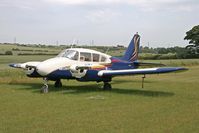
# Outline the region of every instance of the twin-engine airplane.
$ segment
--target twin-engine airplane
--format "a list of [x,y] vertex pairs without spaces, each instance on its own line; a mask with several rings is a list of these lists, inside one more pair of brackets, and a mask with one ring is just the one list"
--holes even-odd
[[44,81],[44,85],[40,90],[45,93],[48,92],[48,85],[46,81],[51,80],[55,81],[54,87],[62,87],[61,79],[75,79],[79,81],[89,81],[104,82],[103,90],[109,90],[112,88],[110,83],[113,77],[117,76],[143,74],[141,75],[150,74],[155,74],[166,73],[170,72],[187,70],[186,68],[178,67],[167,67],[145,68],[137,68],[144,65],[145,66],[158,65],[158,64],[138,62],[138,53],[139,49],[140,37],[138,34],[135,34],[122,58],[118,58],[93,50],[86,49],[80,48],[74,48],[66,49],[57,56],[46,60],[41,62],[30,62],[14,64],[10,64],[11,67],[17,68],[21,68],[25,70],[28,77],[42,77]]

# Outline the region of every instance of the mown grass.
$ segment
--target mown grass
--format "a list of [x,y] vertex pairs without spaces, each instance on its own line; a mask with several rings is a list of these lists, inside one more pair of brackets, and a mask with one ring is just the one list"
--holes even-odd
[[[0,132],[8,133],[19,132],[28,132],[32,133],[37,132],[119,132],[159,132],[199,132],[199,96],[198,78],[199,72],[199,67],[197,64],[193,65],[184,65],[190,69],[183,73],[175,73],[159,75],[147,75],[145,82],[144,89],[141,88],[141,76],[131,76],[114,78],[112,82],[113,91],[101,91],[102,83],[86,82],[88,83],[63,80],[63,88],[59,90],[53,87],[53,82],[49,82],[50,86],[49,94],[40,94],[40,88],[42,85],[42,79],[32,79],[25,76],[23,71],[7,67],[8,64],[14,61],[26,61],[30,59],[35,60],[43,60],[50,56],[32,56],[34,57],[20,56],[11,58],[3,56],[0,59]],[[191,62],[198,62],[198,60],[176,60],[172,61],[178,65],[182,61],[188,64]]]
[[147,62],[160,63],[164,64],[168,66],[186,66],[184,67],[188,66],[189,67],[194,66],[198,66],[199,64],[199,59],[170,59],[168,60],[142,60],[140,61]]

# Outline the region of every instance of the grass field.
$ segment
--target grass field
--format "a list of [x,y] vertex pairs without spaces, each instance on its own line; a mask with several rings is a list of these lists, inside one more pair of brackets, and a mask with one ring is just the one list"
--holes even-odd
[[47,94],[40,94],[40,88],[42,85],[42,79],[32,79],[25,76],[23,71],[7,67],[7,64],[14,62],[24,62],[30,60],[43,60],[48,58],[51,56],[0,56],[0,132],[4,133],[23,132],[33,133],[38,132],[93,132],[109,132],[119,132],[117,133],[126,132],[154,132],[162,132],[169,133],[173,132],[186,133],[188,132],[195,133],[199,132],[199,88],[198,84],[199,80],[199,59],[193,60],[169,60],[157,61],[174,66],[184,65],[190,69],[183,73],[175,73],[159,75],[148,75],[145,81],[145,88],[141,89],[141,76],[131,76],[114,78],[112,82],[113,91],[101,91],[102,83],[89,82],[85,83],[81,82],[64,80],[62,89],[58,90],[53,87],[53,82],[50,82],[50,92]]

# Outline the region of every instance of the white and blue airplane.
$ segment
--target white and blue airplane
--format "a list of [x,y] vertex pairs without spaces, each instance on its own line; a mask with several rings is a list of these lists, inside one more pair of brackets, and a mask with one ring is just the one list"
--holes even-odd
[[167,67],[145,68],[138,68],[143,65],[145,66],[158,65],[160,64],[147,63],[143,63],[138,61],[138,55],[140,40],[140,36],[137,34],[135,34],[122,58],[113,57],[109,55],[93,50],[80,48],[74,48],[66,49],[56,56],[56,57],[48,59],[42,62],[34,61],[24,63],[10,64],[11,67],[17,68],[21,68],[25,70],[28,77],[41,77],[44,81],[44,85],[40,90],[45,93],[48,92],[48,85],[46,81],[51,80],[55,81],[54,87],[62,87],[61,79],[74,79],[78,81],[89,81],[104,82],[103,90],[109,90],[112,88],[110,83],[113,77],[125,75],[134,75],[141,74],[145,76],[147,74],[158,74],[172,72],[188,70],[186,68],[178,67]]

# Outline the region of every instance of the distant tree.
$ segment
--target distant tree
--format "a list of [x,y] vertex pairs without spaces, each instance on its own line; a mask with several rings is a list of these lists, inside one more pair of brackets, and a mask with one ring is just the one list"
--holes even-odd
[[12,51],[7,51],[6,50],[5,55],[13,55]]
[[198,25],[196,26],[195,26],[190,30],[186,32],[186,35],[184,39],[187,40],[189,40],[189,44],[193,44],[197,46],[199,46],[199,25]]
[[143,53],[155,53],[154,49],[152,48],[150,48],[146,46],[145,47],[141,46],[140,47],[140,52]]
[[193,55],[193,57],[199,57],[199,25],[198,25],[196,26],[195,26],[190,30],[186,32],[186,36],[185,36],[184,40],[189,40],[189,44],[192,44],[187,46],[186,45],[186,50],[187,48],[189,52],[187,52],[191,55]]
[[158,54],[167,54],[168,53],[168,49],[166,48],[157,48],[156,51],[157,49]]

